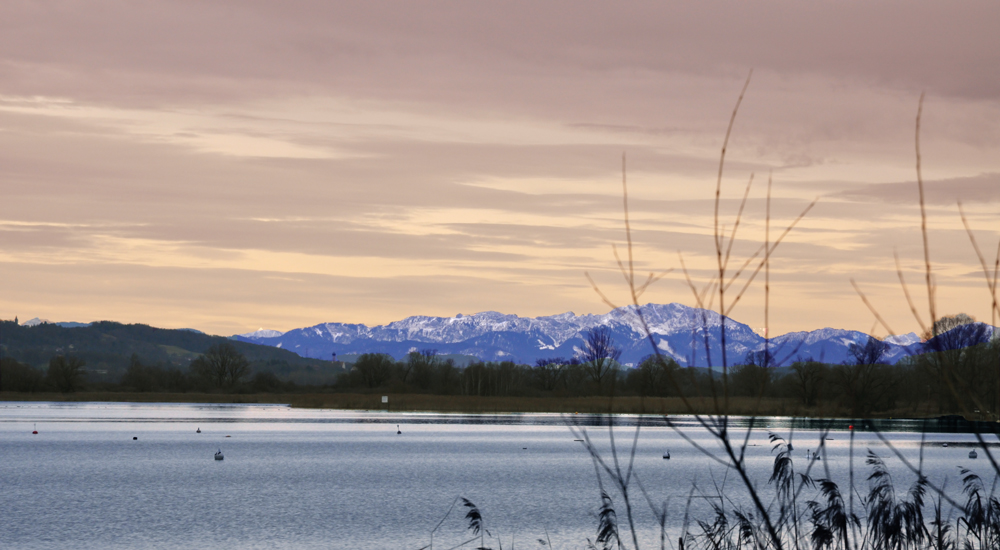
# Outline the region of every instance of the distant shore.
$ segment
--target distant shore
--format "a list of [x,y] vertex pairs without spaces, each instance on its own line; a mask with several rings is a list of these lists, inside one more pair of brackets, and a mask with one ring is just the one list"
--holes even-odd
[[[388,394],[389,404],[382,404],[382,394],[324,393],[263,393],[241,394],[217,393],[106,392],[40,393],[0,392],[0,401],[107,402],[255,404],[286,404],[296,408],[359,410],[384,410],[406,412],[499,413],[600,413],[633,414],[688,414],[692,412],[679,397],[668,398],[627,396],[611,399],[607,397],[492,397],[416,394]],[[844,410],[821,408],[805,408],[795,400],[774,398],[755,399],[740,397],[729,399],[729,414],[745,416],[776,416],[822,418],[845,418],[849,416]],[[940,416],[936,411],[896,410],[873,416],[873,418],[915,418]],[[712,414],[716,411],[711,398],[696,398],[687,400],[697,413]]]

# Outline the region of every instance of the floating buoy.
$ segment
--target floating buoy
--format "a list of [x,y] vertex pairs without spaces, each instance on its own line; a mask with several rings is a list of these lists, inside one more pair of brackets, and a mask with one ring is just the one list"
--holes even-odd
[[200,427],[198,427],[196,431],[196,433],[201,433]]
[[401,434],[401,430],[399,429],[399,425],[397,425],[397,435]]
[[33,430],[32,434],[38,435],[37,427],[34,423],[33,425]]
[[139,439],[135,436],[134,435],[133,440],[136,440]]
[[224,459],[223,452],[222,454],[221,449],[219,449],[216,454],[215,452],[214,459],[218,461],[219,461]]

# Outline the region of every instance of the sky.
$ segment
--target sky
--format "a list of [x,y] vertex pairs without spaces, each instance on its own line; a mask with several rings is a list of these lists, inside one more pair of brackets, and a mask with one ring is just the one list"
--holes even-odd
[[[611,246],[623,253],[622,159],[625,155],[635,268],[639,276],[670,271],[641,295],[641,302],[698,304],[681,267],[699,290],[717,275],[714,211],[720,151],[739,92],[753,71],[729,140],[719,202],[719,227],[730,235],[749,179],[754,178],[731,250],[731,275],[765,240],[767,181],[771,178],[771,236],[778,234],[814,200],[816,204],[775,250],[770,263],[768,335],[833,326],[886,335],[851,285],[852,278],[894,332],[920,331],[899,284],[894,253],[924,323],[929,321],[916,178],[915,125],[919,96],[925,93],[920,140],[937,315],[965,313],[990,322],[991,300],[981,265],[959,216],[959,200],[988,266],[992,267],[1000,237],[1000,5],[994,2],[483,2],[4,1],[0,12],[0,319],[109,320],[230,335],[263,328],[285,330],[327,322],[382,324],[414,315],[450,316],[492,310],[524,316],[608,312],[584,273],[618,306],[631,300]],[[729,314],[763,332],[765,287],[762,270]],[[730,304],[747,280],[745,271],[725,296]]]

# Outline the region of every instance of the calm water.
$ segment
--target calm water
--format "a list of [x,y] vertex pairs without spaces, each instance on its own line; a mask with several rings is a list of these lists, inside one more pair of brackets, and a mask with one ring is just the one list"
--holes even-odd
[[[430,533],[460,495],[479,505],[490,533],[501,536],[506,547],[542,548],[536,540],[548,537],[555,548],[579,548],[595,536],[599,493],[594,464],[566,424],[567,419],[588,425],[597,419],[571,415],[454,415],[298,410],[283,406],[0,402],[0,547],[7,549],[92,548],[363,548],[417,549],[430,543]],[[640,481],[658,505],[666,502],[671,530],[679,531],[688,500],[695,518],[707,519],[706,504],[723,493],[725,507],[749,505],[744,491],[726,467],[711,460],[657,418],[617,417],[615,434],[625,462],[636,422],[643,422],[634,466]],[[929,433],[924,448],[924,466],[934,480],[958,494],[958,466],[967,466],[993,481],[988,461],[967,459],[971,435]],[[773,462],[767,428],[787,438],[791,432],[786,420],[765,418],[751,436],[746,458],[758,486],[765,487]],[[862,463],[868,447],[886,459],[901,490],[916,480],[872,433],[856,433],[855,464],[861,488],[868,470]],[[842,429],[828,434],[827,460],[814,463],[814,473],[847,484],[849,435]],[[449,548],[469,539],[463,509],[455,508],[434,535],[435,548]],[[658,546],[658,530],[644,499],[637,494],[637,517],[646,546]],[[798,428],[792,433],[797,467],[806,467],[805,450],[818,447],[818,431]],[[919,460],[920,433],[902,431],[885,433],[908,458]],[[676,419],[682,430],[697,443],[716,450],[713,440],[688,418]],[[585,428],[611,464],[607,427],[592,425]],[[226,454],[223,461],[212,460],[218,448]],[[918,425],[899,422],[894,427],[919,429]],[[661,459],[667,449],[672,460]]]

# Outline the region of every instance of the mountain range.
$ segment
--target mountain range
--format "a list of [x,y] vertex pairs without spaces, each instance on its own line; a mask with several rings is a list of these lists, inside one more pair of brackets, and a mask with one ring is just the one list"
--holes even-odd
[[[634,366],[651,352],[651,339],[661,352],[685,366],[716,366],[722,364],[720,334],[721,316],[714,312],[673,303],[668,305],[647,304],[640,307],[650,332],[648,339],[634,305],[615,309],[604,315],[567,313],[531,318],[491,311],[451,317],[415,316],[371,328],[362,324],[325,323],[283,332],[265,329],[232,337],[237,340],[283,348],[303,356],[321,359],[375,352],[402,358],[411,352],[432,349],[438,353],[473,356],[486,361],[510,361],[532,364],[538,359],[577,357],[583,349],[587,331],[605,325],[622,353],[620,363]],[[849,360],[850,344],[865,344],[869,336],[862,332],[829,328],[784,334],[767,341],[745,324],[726,318],[726,363],[740,364],[748,353],[763,350],[766,344],[778,365],[788,365],[797,360],[809,358],[828,363],[841,363]],[[888,348],[883,360],[891,364],[908,355],[922,352],[925,345],[915,333],[885,338]],[[977,338],[990,337],[994,327],[981,325]]]

